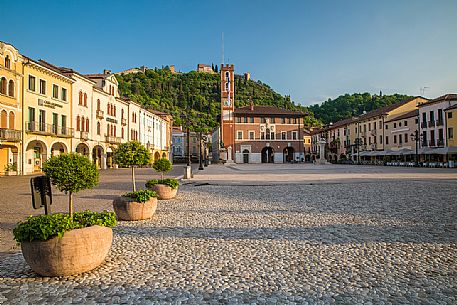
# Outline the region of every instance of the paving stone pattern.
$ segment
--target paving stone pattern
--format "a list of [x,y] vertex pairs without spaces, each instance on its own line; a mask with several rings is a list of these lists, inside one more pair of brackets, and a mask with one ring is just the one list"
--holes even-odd
[[113,246],[106,263],[95,270],[78,276],[55,278],[38,278],[25,263],[20,253],[8,254],[0,263],[0,303],[7,304],[247,304],[457,304],[457,212],[456,181],[448,181],[430,184],[424,181],[399,181],[303,185],[245,186],[183,185],[177,199],[160,203],[156,214],[152,220],[136,222],[122,222],[114,229],[115,235]]

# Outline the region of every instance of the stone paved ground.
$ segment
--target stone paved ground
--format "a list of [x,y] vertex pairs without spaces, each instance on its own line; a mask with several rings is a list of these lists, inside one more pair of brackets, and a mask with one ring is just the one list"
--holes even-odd
[[[15,252],[19,251],[17,244],[13,240],[12,230],[18,222],[23,220],[30,215],[37,215],[45,213],[43,209],[35,210],[32,209],[30,183],[31,176],[24,176],[4,177],[0,176],[0,260],[4,253]],[[117,196],[131,190],[132,186],[131,179],[131,171],[127,169],[100,170],[100,184],[94,189],[82,191],[75,195],[74,204],[75,211],[82,211],[88,209],[95,211],[103,211],[112,207],[112,200]],[[53,197],[52,212],[68,212],[68,197],[54,188],[53,191]],[[144,188],[144,185],[147,180],[156,178],[160,176],[148,167],[143,169],[136,169],[136,174],[137,188]],[[175,177],[183,174],[184,170],[182,165],[174,165],[173,169],[167,176]],[[194,164],[194,169],[198,166]]]
[[[275,176],[271,171],[249,167],[226,168],[214,166],[189,184],[182,186],[177,199],[160,203],[154,219],[134,223],[122,222],[114,229],[115,237],[112,250],[106,263],[94,271],[77,276],[58,278],[41,278],[36,276],[25,263],[20,253],[6,254],[0,262],[0,304],[95,304],[99,303],[116,304],[324,304],[457,304],[457,200],[455,171],[408,171],[412,176],[398,181],[397,170],[372,173],[377,169],[356,167],[310,168],[308,173],[300,171],[307,180],[299,184],[273,183]],[[229,183],[213,183],[208,179],[222,174]],[[243,178],[243,174],[252,175],[255,170],[259,173],[257,182]],[[351,174],[370,176],[362,181]],[[323,173],[330,175],[332,179],[320,179]],[[350,179],[338,178],[345,171]],[[293,171],[292,167],[275,167],[279,169]],[[376,179],[381,173],[385,179]]]

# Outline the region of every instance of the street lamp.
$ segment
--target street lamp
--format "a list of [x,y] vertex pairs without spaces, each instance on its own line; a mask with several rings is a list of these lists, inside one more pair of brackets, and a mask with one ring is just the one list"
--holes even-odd
[[199,168],[197,169],[201,170],[204,170],[203,164],[202,149],[202,131],[200,128],[199,135]]
[[203,135],[203,163],[204,167],[207,167],[208,165],[208,137],[207,135]]
[[187,109],[186,113],[181,114],[182,123],[186,125],[186,135],[187,141],[186,139],[187,148],[186,146],[187,156],[187,165],[184,172],[184,179],[188,179],[192,178],[191,160],[190,149],[190,126],[191,122],[190,115],[190,108],[187,108]]
[[203,138],[203,130],[206,126],[206,125],[202,119],[206,117],[205,115],[198,115],[199,122],[198,126],[199,134],[199,170],[204,170],[203,163],[203,147],[204,143]]
[[417,167],[419,164],[419,155],[418,151],[419,141],[422,139],[423,135],[418,132],[420,131],[416,130],[410,135],[412,140],[415,141],[415,166]]

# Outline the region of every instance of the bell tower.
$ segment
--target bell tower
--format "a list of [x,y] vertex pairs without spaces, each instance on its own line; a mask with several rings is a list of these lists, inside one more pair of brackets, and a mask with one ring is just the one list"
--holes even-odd
[[223,142],[226,154],[226,158],[227,162],[233,162],[234,158],[234,153],[235,133],[234,106],[234,64],[222,64],[220,69],[221,73],[221,141]]

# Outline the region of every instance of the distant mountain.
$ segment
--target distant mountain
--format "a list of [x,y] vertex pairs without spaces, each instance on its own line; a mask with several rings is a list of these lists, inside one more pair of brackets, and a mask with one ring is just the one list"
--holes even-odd
[[[154,109],[167,112],[172,114],[176,125],[181,125],[181,120],[180,116],[188,107],[193,118],[209,127],[215,127],[217,123],[217,117],[220,113],[220,73],[211,74],[193,71],[186,73],[173,73],[166,67],[162,69],[149,69],[144,72],[120,75],[116,75],[119,82],[119,88],[121,95],[126,96],[146,107],[150,107]],[[294,104],[288,96],[282,96],[260,81],[247,80],[243,76],[235,75],[235,107],[250,105],[251,100],[256,105],[271,105],[287,109],[302,111],[309,114],[306,119],[307,125],[320,125],[306,107]]]

